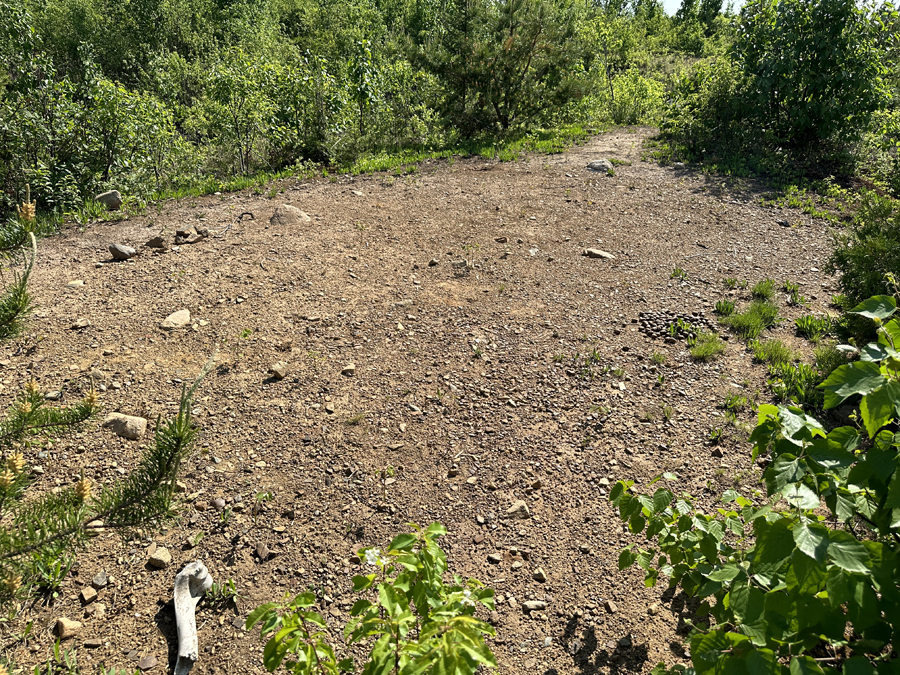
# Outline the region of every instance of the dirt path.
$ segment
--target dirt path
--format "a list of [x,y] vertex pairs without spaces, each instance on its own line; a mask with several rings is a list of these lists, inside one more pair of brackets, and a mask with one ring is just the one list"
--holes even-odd
[[[2,363],[3,393],[8,401],[33,372],[40,384],[73,400],[92,375],[104,384],[103,408],[153,419],[174,412],[181,387],[218,350],[218,366],[199,391],[196,414],[203,431],[199,451],[186,466],[183,520],[163,534],[128,542],[104,533],[81,558],[53,607],[20,612],[20,620],[37,620],[31,641],[7,644],[7,654],[26,667],[44,659],[53,641],[50,628],[59,615],[85,624],[73,642],[85,673],[99,664],[133,668],[144,655],[174,664],[174,618],[168,606],[174,573],[190,560],[203,559],[217,582],[233,579],[242,597],[238,611],[201,609],[199,673],[262,673],[259,636],[236,627],[253,607],[289,592],[315,588],[333,626],[347,618],[352,601],[353,552],[361,545],[384,545],[409,522],[446,524],[451,571],[480,578],[498,592],[496,655],[505,673],[611,673],[645,671],[661,660],[684,660],[671,646],[683,603],[661,600],[665,588],[644,589],[642,574],[617,571],[618,549],[630,541],[605,497],[617,478],[645,483],[664,470],[679,473],[678,487],[705,499],[733,485],[754,493],[748,446],[716,406],[732,393],[767,398],[764,371],[734,338],[723,358],[710,365],[693,364],[683,342],[669,344],[636,331],[639,311],[711,312],[727,278],[798,280],[814,311],[823,311],[831,293],[822,269],[830,242],[826,227],[797,213],[760,208],[758,193],[726,188],[721,180],[639,161],[644,130],[603,135],[567,153],[502,164],[478,159],[425,163],[416,174],[278,184],[277,196],[234,194],[167,202],[158,213],[64,233],[42,243],[32,291],[39,306],[30,333],[46,336],[31,356],[8,347]],[[39,490],[70,484],[80,472],[106,483],[132,467],[145,442],[126,441],[95,425],[80,437],[61,441],[41,455],[30,449]],[[253,213],[225,234],[158,254],[147,248],[127,264],[107,262],[110,242],[138,247],[155,235],[200,225],[219,232],[245,210]],[[289,227],[268,223],[282,202],[303,209],[313,221]],[[76,596],[103,569],[112,579],[98,601],[84,609]],[[613,178],[586,171],[586,163],[601,156],[624,160]],[[166,546],[174,560],[166,571],[146,567],[150,545]],[[185,307],[193,317],[187,328],[166,332],[158,326],[167,315]],[[531,519],[507,520],[506,511],[517,499],[527,502]],[[726,430],[716,458],[706,439],[716,426]],[[288,377],[277,381],[266,373],[276,360],[287,363]],[[592,380],[574,358],[595,351]],[[546,612],[523,613],[522,601],[546,600]],[[226,525],[214,504],[217,497],[236,510]],[[586,246],[606,250],[615,260],[583,258]],[[261,492],[273,494],[255,519],[250,509]],[[686,285],[669,277],[676,265],[689,273]],[[389,486],[379,483],[377,471],[396,468]],[[795,342],[788,321],[774,334]],[[89,319],[89,328],[71,329],[77,318]],[[532,577],[539,566],[549,578],[542,583]],[[272,556],[259,560],[260,542]],[[194,549],[184,543],[204,533]],[[473,268],[452,267],[467,258]]]

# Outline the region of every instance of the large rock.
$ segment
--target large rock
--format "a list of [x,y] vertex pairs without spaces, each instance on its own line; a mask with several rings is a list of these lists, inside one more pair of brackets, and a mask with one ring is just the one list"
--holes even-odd
[[73,637],[81,630],[82,626],[80,622],[69,619],[65,617],[58,617],[56,624],[56,629],[57,635],[60,640],[64,640]]
[[137,252],[134,248],[118,244],[110,244],[108,249],[112,257],[116,260],[127,260],[135,256]]
[[119,436],[131,440],[138,440],[144,435],[147,426],[147,422],[146,418],[130,416],[119,413],[111,413],[104,419],[103,426],[109,428]]
[[311,217],[296,207],[286,204],[281,204],[276,210],[270,220],[270,224],[281,226],[294,226],[311,222]]
[[105,205],[110,210],[118,210],[122,204],[122,196],[118,190],[112,190],[99,194],[95,198],[95,200]]
[[614,172],[614,166],[608,159],[599,159],[591,162],[587,165],[587,169],[596,172],[612,175]]
[[183,309],[169,315],[168,317],[161,322],[160,327],[165,330],[172,330],[184,327],[190,323],[191,317],[189,310]]

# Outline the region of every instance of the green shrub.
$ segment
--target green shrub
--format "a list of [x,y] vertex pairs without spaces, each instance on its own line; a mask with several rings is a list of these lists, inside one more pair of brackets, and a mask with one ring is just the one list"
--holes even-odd
[[653,124],[656,119],[663,102],[663,85],[659,82],[641,75],[637,68],[631,68],[627,71],[613,80],[612,91],[609,106],[609,114],[614,123],[626,125],[643,124]]
[[833,327],[833,323],[830,316],[817,317],[813,315],[804,315],[795,320],[798,333],[812,342],[816,343],[823,337],[831,331]]
[[[474,616],[477,604],[494,609],[493,591],[474,580],[463,583],[457,576],[451,585],[444,582],[447,565],[446,556],[435,540],[447,533],[443,525],[435,523],[424,530],[414,525],[414,533],[396,536],[385,552],[370,547],[359,552],[361,559],[376,570],[372,573],[353,577],[354,590],[364,596],[355,602],[343,631],[347,645],[371,644],[363,673],[419,673],[423,672],[471,674],[483,667],[497,667],[496,662],[483,637],[496,634],[491,626]],[[252,611],[246,621],[247,629],[260,624],[262,638],[269,637],[263,653],[263,665],[272,673],[282,665],[294,675],[331,674],[355,670],[352,656],[339,660],[321,615],[311,608],[317,603],[316,595],[310,592],[298,595],[291,602],[263,604]]]
[[735,305],[734,301],[723,299],[724,300],[717,301],[715,307],[715,312],[721,316],[729,316],[733,314],[735,310]]
[[838,367],[847,363],[847,357],[845,353],[837,348],[836,344],[834,342],[814,348],[814,363],[822,378],[826,378]]
[[[900,439],[890,427],[900,405],[900,375],[894,359],[900,330],[894,297],[883,297],[857,310],[878,319],[878,341],[862,350],[865,360],[839,366],[820,386],[826,408],[834,408],[852,396],[861,395],[860,414],[864,428],[840,427],[827,433],[821,424],[798,407],[762,405],[750,440],[753,445],[751,461],[767,456],[764,478],[767,500],[755,500],[729,489],[722,496],[721,509],[695,505],[693,496],[662,486],[649,495],[636,492],[632,481],[619,481],[610,492],[610,500],[633,535],[644,531],[648,545],[628,544],[619,554],[620,570],[637,563],[644,571],[646,586],[654,586],[662,575],[673,590],[678,589],[700,601],[690,624],[690,667],[658,665],[654,673],[762,673],[823,675],[827,673],[895,673],[900,653],[896,638],[900,623],[900,577],[897,564],[900,546]],[[677,476],[663,474],[662,479],[675,480]]]
[[757,283],[751,290],[751,294],[754,299],[769,301],[774,297],[776,285],[776,282],[772,279],[768,279],[768,278]]
[[756,360],[767,364],[787,364],[795,360],[795,355],[781,340],[773,339],[763,341],[755,340],[750,341],[749,346],[753,353]]
[[786,402],[809,408],[820,408],[822,403],[822,393],[816,388],[825,379],[816,368],[803,363],[792,363],[783,362],[770,364],[768,385],[776,399],[780,402]]
[[849,227],[836,234],[835,247],[825,269],[830,273],[838,275],[838,285],[844,297],[839,300],[852,306],[869,297],[889,292],[889,285],[884,275],[891,273],[900,279],[900,208],[894,200],[866,190],[862,195],[860,205]]
[[757,339],[762,332],[776,323],[778,318],[778,308],[767,302],[758,300],[751,303],[746,310],[724,317],[719,320],[745,340]]

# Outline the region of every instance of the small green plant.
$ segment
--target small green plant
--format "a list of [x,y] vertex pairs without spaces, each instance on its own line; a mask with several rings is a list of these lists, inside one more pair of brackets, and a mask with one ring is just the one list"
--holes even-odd
[[807,304],[808,300],[797,291],[792,291],[788,299],[788,305],[793,306],[802,306]]
[[799,292],[800,287],[799,283],[786,280],[781,286],[781,290],[786,293],[791,294]]
[[731,315],[720,319],[721,323],[727,326],[745,340],[757,339],[764,330],[774,325],[778,319],[778,308],[767,302],[758,300],[751,303],[747,309],[742,312],[737,312]]
[[387,486],[394,481],[391,480],[395,474],[395,468],[390,465],[383,467],[376,472],[376,476],[381,486],[382,492],[382,503],[387,505]]
[[354,415],[345,420],[344,424],[347,426],[356,426],[365,420],[365,413],[361,413]]
[[210,588],[203,597],[204,604],[214,608],[220,608],[236,603],[240,596],[237,592],[235,582],[230,577],[220,584],[214,582]]
[[723,433],[723,429],[716,427],[710,431],[708,438],[709,442],[713,445],[718,445],[722,439]]
[[[484,640],[484,636],[494,636],[494,629],[474,615],[477,604],[494,610],[493,592],[474,579],[464,582],[456,575],[452,584],[446,584],[447,559],[435,540],[447,533],[443,525],[435,523],[424,530],[412,524],[413,532],[395,537],[385,552],[375,548],[362,549],[359,554],[364,563],[376,569],[372,573],[353,577],[354,590],[364,596],[355,602],[343,632],[348,647],[370,645],[363,674],[438,673],[472,675],[482,667],[496,668],[496,660]],[[247,617],[247,629],[260,625],[263,639],[269,638],[263,652],[263,665],[271,673],[283,665],[293,675],[335,675],[356,670],[352,656],[340,659],[332,644],[324,618],[314,608],[318,598],[308,591],[281,603],[270,603],[259,606]]]
[[741,412],[749,405],[749,401],[745,396],[738,394],[733,394],[726,397],[725,401],[723,403],[723,408],[733,412]]
[[675,413],[674,408],[670,405],[666,404],[661,407],[662,416],[664,420],[668,422],[673,418]]
[[815,367],[802,363],[775,363],[769,365],[769,376],[768,385],[777,400],[808,408],[820,408],[822,401],[822,393],[817,388],[824,378]]
[[814,355],[814,364],[823,379],[828,377],[836,368],[847,363],[847,356],[845,352],[840,350],[834,342],[816,347],[813,351]]
[[727,299],[722,299],[724,300],[717,301],[715,307],[715,312],[719,315],[724,317],[726,316],[730,316],[734,313],[735,309],[735,302]]
[[751,293],[752,297],[756,300],[770,301],[774,297],[776,285],[775,281],[769,278],[768,278],[759,282],[752,288]]
[[780,340],[776,339],[770,339],[765,341],[755,340],[751,340],[749,346],[753,353],[755,360],[768,364],[778,364],[789,363],[795,359],[793,352]]
[[816,317],[813,315],[804,315],[795,320],[795,325],[799,334],[814,343],[816,343],[832,330],[833,326],[831,317],[826,315],[822,317]]
[[690,353],[692,358],[697,361],[706,362],[711,361],[726,351],[726,347],[725,343],[717,334],[703,331],[702,331],[692,338],[689,338],[688,343]]
[[562,353],[556,353],[552,358],[552,360],[556,363],[561,363],[565,361],[566,357],[566,355]]
[[733,290],[737,289],[738,285],[738,280],[735,278],[725,278],[722,282],[726,289]]
[[688,273],[680,267],[675,267],[670,274],[670,278],[675,279],[682,281],[686,281],[688,277]]
[[658,352],[653,352],[650,357],[652,362],[657,365],[662,365],[666,363],[667,358],[665,354]]

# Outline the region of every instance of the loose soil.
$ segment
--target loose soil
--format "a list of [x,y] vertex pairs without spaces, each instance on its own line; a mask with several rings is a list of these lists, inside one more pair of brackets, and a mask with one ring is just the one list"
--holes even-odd
[[[618,549],[632,542],[606,498],[614,481],[628,478],[644,488],[663,471],[676,473],[675,490],[691,492],[710,511],[716,494],[735,486],[751,497],[759,488],[745,432],[725,422],[721,403],[732,393],[766,402],[765,369],[734,336],[722,357],[709,364],[693,363],[684,344],[646,336],[636,322],[641,311],[703,312],[714,324],[713,305],[724,296],[746,303],[750,291],[725,291],[722,279],[798,281],[811,306],[799,311],[777,297],[786,321],[770,333],[809,353],[810,346],[794,336],[792,319],[806,311],[825,312],[832,285],[821,271],[831,245],[827,226],[799,213],[760,207],[761,187],[640,161],[647,129],[611,131],[565,153],[502,163],[475,158],[424,163],[407,176],[376,175],[276,183],[270,190],[169,201],[129,220],[72,227],[42,242],[31,288],[38,306],[26,339],[7,346],[0,368],[7,403],[30,377],[72,402],[96,380],[104,410],[155,419],[175,413],[181,388],[214,356],[217,365],[198,390],[194,414],[203,434],[184,472],[180,522],[129,542],[109,531],[96,537],[52,604],[29,603],[9,625],[4,652],[28,672],[52,650],[54,621],[61,615],[85,624],[72,641],[84,674],[104,666],[136,669],[140,658],[157,673],[173,666],[177,647],[170,599],[174,574],[189,561],[202,560],[218,584],[233,579],[240,597],[236,605],[200,605],[198,673],[262,673],[260,635],[241,626],[256,605],[307,589],[315,590],[337,641],[354,599],[355,552],[363,545],[384,546],[409,523],[443,522],[450,532],[444,541],[452,572],[481,579],[498,594],[493,649],[504,673],[610,673],[646,671],[659,661],[681,662],[686,602],[661,586],[646,590],[640,570],[617,571]],[[104,484],[133,468],[150,437],[128,442],[95,423],[79,436],[28,450],[39,492],[71,484],[82,473]],[[193,226],[210,228],[210,237],[161,252],[142,247],[146,240]],[[283,202],[309,213],[312,222],[285,227],[268,223]],[[78,595],[102,569],[111,580],[95,602],[83,607]],[[181,308],[190,310],[191,322],[180,330],[162,331],[160,321]],[[113,262],[106,250],[112,242],[141,249],[130,262]],[[585,170],[598,157],[623,161],[610,177]],[[149,554],[166,546],[174,561],[162,571],[148,566]],[[507,509],[524,499],[532,517],[510,520]],[[523,613],[523,601],[546,600],[546,611]],[[27,642],[12,637],[28,620],[36,622]],[[615,259],[585,258],[587,247],[609,251]],[[267,372],[279,360],[288,368],[283,380]],[[707,441],[714,428],[725,430],[717,449]],[[675,266],[687,272],[686,282],[669,277]],[[739,414],[739,424],[754,423],[750,409]],[[223,499],[232,517],[222,518],[216,500]],[[546,571],[546,582],[534,580],[536,567]]]

